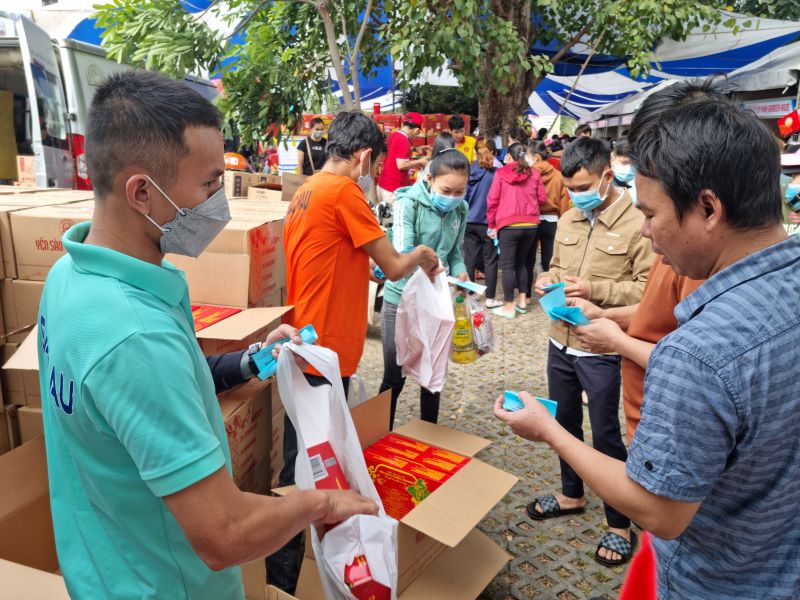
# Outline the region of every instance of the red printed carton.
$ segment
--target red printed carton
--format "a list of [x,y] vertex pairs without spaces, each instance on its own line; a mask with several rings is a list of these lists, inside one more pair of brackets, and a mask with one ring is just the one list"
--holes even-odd
[[399,520],[418,505],[460,469],[469,462],[469,458],[440,448],[394,434],[389,434],[365,450],[364,455],[370,475],[382,500],[387,514]]

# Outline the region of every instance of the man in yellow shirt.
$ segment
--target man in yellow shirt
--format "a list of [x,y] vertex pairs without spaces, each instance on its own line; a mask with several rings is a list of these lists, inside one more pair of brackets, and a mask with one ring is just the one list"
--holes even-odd
[[475,162],[475,156],[476,138],[466,134],[466,125],[462,116],[455,115],[449,118],[448,123],[449,127],[454,139],[456,149],[460,151],[466,156],[470,163]]

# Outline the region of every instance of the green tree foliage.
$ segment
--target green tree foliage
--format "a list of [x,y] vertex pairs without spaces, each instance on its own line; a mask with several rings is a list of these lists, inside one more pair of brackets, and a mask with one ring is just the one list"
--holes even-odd
[[[302,111],[330,94],[330,78],[338,80],[345,109],[360,108],[360,91],[356,72],[368,76],[385,63],[388,55],[404,67],[396,74],[399,85],[408,89],[425,68],[451,67],[466,95],[479,98],[481,128],[488,133],[506,132],[526,107],[529,95],[571,48],[586,50],[586,43],[599,53],[625,56],[632,75],[646,74],[654,44],[663,37],[683,40],[691,29],[703,23],[710,29],[721,20],[719,12],[701,0],[234,0],[218,1],[208,9],[245,32],[245,44],[235,46],[195,16],[182,11],[177,0],[113,0],[108,4],[96,6],[99,26],[106,27],[102,40],[111,57],[177,75],[221,69],[226,93],[222,105],[242,129],[244,137],[263,136],[267,124],[275,122],[293,126]],[[549,43],[559,50],[554,54],[533,54],[532,47]],[[751,3],[775,4],[792,0],[747,0]],[[236,69],[220,66],[228,59],[236,59]]]
[[729,9],[739,13],[769,18],[796,21],[800,20],[800,3],[796,0],[740,0],[731,2]]

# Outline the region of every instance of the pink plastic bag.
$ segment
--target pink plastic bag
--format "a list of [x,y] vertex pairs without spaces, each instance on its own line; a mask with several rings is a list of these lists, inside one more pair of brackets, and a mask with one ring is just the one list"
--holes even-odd
[[422,269],[418,269],[409,280],[403,291],[397,313],[396,330],[397,363],[403,367],[403,374],[411,377],[423,387],[433,392],[442,391],[446,379],[451,339],[455,321],[454,311],[446,276],[443,272],[436,276],[433,284]]

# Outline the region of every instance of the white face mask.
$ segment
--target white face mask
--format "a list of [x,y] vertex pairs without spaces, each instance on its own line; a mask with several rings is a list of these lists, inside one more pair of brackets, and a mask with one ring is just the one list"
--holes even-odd
[[207,199],[191,209],[180,208],[172,200],[150,177],[146,177],[177,211],[174,220],[159,226],[149,215],[143,215],[161,231],[160,247],[162,254],[171,253],[194,257],[199,256],[220,232],[231,219],[227,198],[223,186]]
[[312,139],[318,141],[322,139],[324,131],[319,131],[315,130],[311,132],[311,135]]

